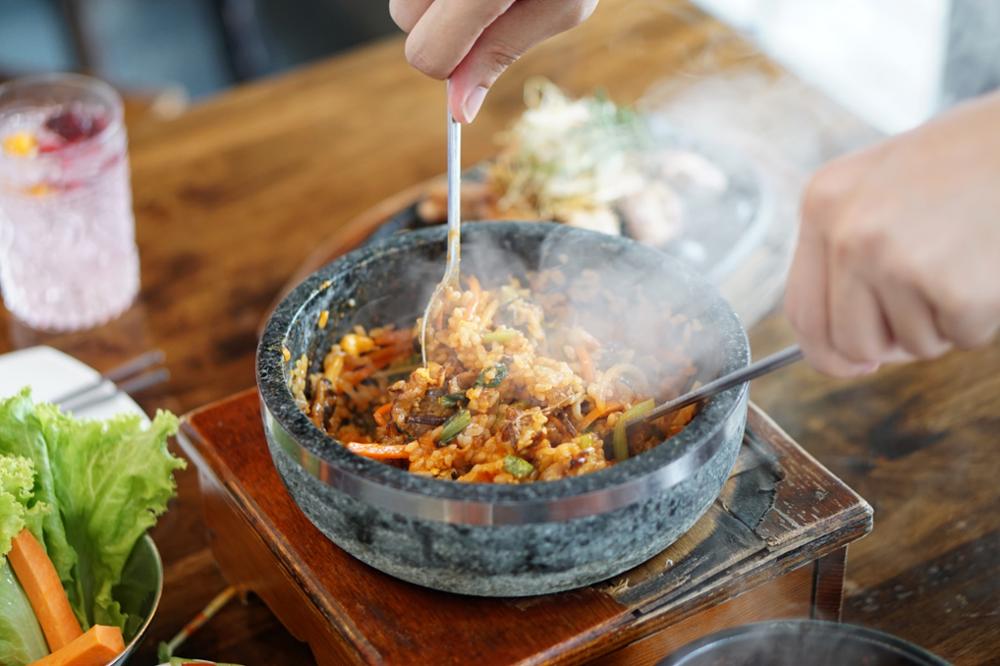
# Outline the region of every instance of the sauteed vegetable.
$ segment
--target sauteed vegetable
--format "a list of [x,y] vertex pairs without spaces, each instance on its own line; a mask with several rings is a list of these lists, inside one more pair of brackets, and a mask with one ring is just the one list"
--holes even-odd
[[[427,367],[421,366],[416,337],[420,324],[411,329],[357,327],[339,339],[310,373],[310,359],[304,356],[293,362],[290,387],[301,409],[319,427],[356,454],[398,466],[416,474],[457,481],[516,483],[558,479],[597,471],[646,450],[680,431],[696,413],[693,406],[649,424],[639,424],[626,433],[623,418],[651,409],[654,400],[673,396],[693,380],[695,366],[675,353],[657,359],[600,339],[574,320],[558,276],[538,274],[530,287],[516,280],[486,290],[475,277],[468,277],[465,290],[449,289],[432,321]],[[697,325],[685,322],[686,336]]]

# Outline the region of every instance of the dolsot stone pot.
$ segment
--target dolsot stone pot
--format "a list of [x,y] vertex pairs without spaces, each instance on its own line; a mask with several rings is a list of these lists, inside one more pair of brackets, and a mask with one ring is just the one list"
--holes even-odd
[[[662,551],[693,525],[717,496],[734,463],[741,442],[747,410],[747,385],[732,389],[709,400],[685,430],[665,444],[605,470],[575,478],[521,485],[459,483],[425,478],[352,454],[314,426],[295,404],[288,386],[291,364],[304,353],[317,369],[328,346],[356,323],[368,326],[399,322],[411,326],[443,271],[446,227],[440,226],[394,236],[343,256],[311,275],[281,302],[267,323],[257,354],[257,377],[266,434],[274,463],[289,492],[310,520],[331,540],[357,558],[390,575],[428,587],[470,595],[513,596],[544,594],[589,585],[623,572]],[[744,329],[730,307],[707,282],[659,252],[629,240],[548,223],[480,222],[463,226],[463,272],[519,272],[558,263],[569,276],[585,267],[601,273],[619,265],[643,279],[629,285],[700,321],[698,364],[701,379],[706,380],[748,364],[750,351]],[[316,324],[323,309],[330,313],[324,330]],[[291,362],[284,359],[283,348],[291,352]]]

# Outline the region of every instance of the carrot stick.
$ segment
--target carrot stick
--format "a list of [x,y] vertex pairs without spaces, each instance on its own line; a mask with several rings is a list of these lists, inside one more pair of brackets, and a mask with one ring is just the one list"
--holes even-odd
[[373,443],[349,442],[345,445],[350,451],[358,455],[374,460],[405,460],[409,458],[404,445],[386,445]]
[[119,628],[100,625],[95,625],[89,630],[67,644],[43,658],[31,663],[30,666],[104,666],[124,651],[123,637]]
[[587,415],[585,415],[578,426],[578,430],[584,431],[597,420],[615,411],[622,409],[622,405],[614,404],[610,404],[602,407],[595,406]]
[[373,416],[376,423],[380,426],[385,426],[387,422],[387,418],[392,407],[392,403],[386,403],[378,408],[373,412]]
[[51,652],[55,652],[83,634],[81,627],[70,605],[68,598],[57,573],[51,561],[43,548],[28,529],[23,529],[13,540],[11,549],[7,556],[16,576],[27,596],[37,619],[42,629]]

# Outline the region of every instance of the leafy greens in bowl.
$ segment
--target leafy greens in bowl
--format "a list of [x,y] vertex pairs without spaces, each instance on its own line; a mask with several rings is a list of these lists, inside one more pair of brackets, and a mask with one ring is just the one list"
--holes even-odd
[[99,625],[118,629],[128,643],[147,622],[140,608],[148,605],[149,589],[156,581],[137,580],[157,568],[134,564],[156,556],[153,544],[139,541],[165,510],[176,489],[172,473],[186,464],[168,451],[166,441],[177,429],[177,418],[168,412],[158,412],[150,424],[137,414],[122,415],[103,421],[72,418],[50,404],[34,404],[28,390],[0,402],[0,663],[10,666],[29,664],[52,652],[48,632],[43,630],[44,618],[13,571],[10,561],[12,544],[24,530],[30,533],[42,547],[56,573],[80,628],[85,631]]

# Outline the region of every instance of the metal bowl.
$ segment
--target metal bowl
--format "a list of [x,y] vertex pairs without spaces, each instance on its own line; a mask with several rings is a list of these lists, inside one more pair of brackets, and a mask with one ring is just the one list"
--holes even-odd
[[[414,320],[440,275],[445,249],[445,227],[433,227],[395,236],[350,253],[312,274],[280,303],[266,325],[257,353],[257,375],[265,432],[277,471],[305,515],[331,540],[362,561],[393,576],[436,589],[481,596],[516,596],[548,593],[589,585],[638,565],[670,545],[700,517],[717,496],[738,454],[746,418],[747,386],[737,387],[710,400],[685,430],[666,444],[607,469],[575,478],[521,485],[455,483],[425,478],[354,455],[316,428],[295,404],[288,386],[290,364],[282,355],[286,348],[295,360],[305,353],[317,369],[329,344],[358,322],[367,326]],[[645,290],[703,323],[700,343],[712,352],[698,363],[704,380],[746,365],[750,354],[745,332],[731,308],[704,279],[657,251],[632,241],[549,223],[480,222],[463,230],[463,270],[471,273],[498,268],[489,265],[495,255],[482,248],[501,248],[508,257],[500,268],[512,274],[549,266],[556,257],[568,272],[576,266],[628,265],[645,278],[633,288]],[[413,278],[413,267],[425,262],[431,272],[424,278]],[[316,323],[322,310],[329,311],[328,326],[321,330]]]
[[110,662],[108,666],[123,666],[142,642],[158,607],[162,593],[163,583],[163,565],[157,549],[151,537],[147,534],[137,542],[124,568],[122,582],[115,588],[115,597],[120,603],[123,611],[131,615],[143,618],[126,645],[125,649],[117,658]]
[[757,666],[761,664],[772,666],[841,666],[848,664],[871,666],[949,666],[947,662],[915,645],[892,635],[860,626],[813,620],[784,620],[750,624],[719,632],[689,644],[659,663],[659,666]]

